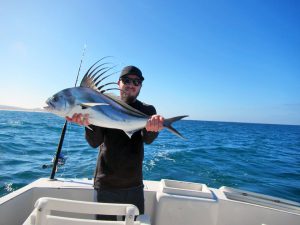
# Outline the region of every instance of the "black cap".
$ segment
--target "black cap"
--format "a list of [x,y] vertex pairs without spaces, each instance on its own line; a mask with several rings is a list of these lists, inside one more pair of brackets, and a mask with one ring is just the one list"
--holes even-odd
[[139,77],[143,82],[144,78],[142,75],[142,73],[140,69],[136,67],[131,65],[132,66],[128,66],[124,67],[120,75],[120,78],[124,76],[131,75],[135,75]]

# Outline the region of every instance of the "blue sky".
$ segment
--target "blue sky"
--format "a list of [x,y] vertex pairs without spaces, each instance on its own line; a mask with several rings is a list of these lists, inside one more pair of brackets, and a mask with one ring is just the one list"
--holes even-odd
[[0,77],[0,105],[12,105],[30,108],[43,106],[46,99],[57,91],[74,85],[84,45],[87,45],[81,73],[97,60],[110,54],[115,57],[109,60],[118,65],[117,69],[130,64],[138,66],[143,72],[145,79],[140,97],[142,101],[156,106],[158,112],[166,117],[186,114],[191,115],[189,119],[286,124],[300,124],[300,2],[296,0],[292,1],[271,0],[227,1],[223,0],[209,1],[157,1],[123,1],[119,0],[103,1],[28,1],[0,0],[0,7]]

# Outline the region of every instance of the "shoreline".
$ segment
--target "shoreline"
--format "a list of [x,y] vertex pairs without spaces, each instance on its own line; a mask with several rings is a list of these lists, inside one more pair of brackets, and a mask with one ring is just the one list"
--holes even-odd
[[40,109],[42,110],[34,109],[11,109],[7,108],[9,109],[1,108],[0,107],[0,111],[10,111],[25,112],[35,112],[48,113],[47,111]]

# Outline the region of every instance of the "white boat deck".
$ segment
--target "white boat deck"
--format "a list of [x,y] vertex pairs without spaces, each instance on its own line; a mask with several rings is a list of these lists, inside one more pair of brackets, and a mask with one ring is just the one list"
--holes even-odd
[[[224,187],[217,189],[209,188],[204,184],[167,180],[159,181],[144,181],[145,205],[145,214],[149,216],[152,224],[157,225],[231,225],[300,225],[300,205],[299,203],[245,191]],[[13,225],[22,224],[27,219],[34,209],[34,205],[37,200],[42,197],[49,197],[90,202],[94,202],[94,191],[92,185],[92,180],[76,179],[60,179],[52,181],[46,178],[42,178],[18,190],[0,198],[0,225]]]

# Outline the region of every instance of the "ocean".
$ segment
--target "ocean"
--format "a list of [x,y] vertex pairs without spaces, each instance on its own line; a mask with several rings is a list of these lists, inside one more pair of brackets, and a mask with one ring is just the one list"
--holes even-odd
[[[239,123],[183,120],[178,122],[173,126],[185,136],[187,140],[183,140],[165,130],[160,133],[158,138],[150,145],[145,145],[145,154],[143,171],[145,180],[171,179],[203,183],[210,187],[216,188],[227,186],[283,198],[300,202],[300,126]],[[46,113],[7,111],[0,111],[0,196],[3,196],[26,185],[35,180],[42,177],[50,177],[51,168],[42,169],[43,165],[49,165],[56,151],[64,120],[54,115]],[[62,152],[66,160],[65,165],[59,168],[56,177],[73,178],[92,178],[94,172],[98,150],[90,147],[84,139],[84,128],[69,123],[66,134]]]

